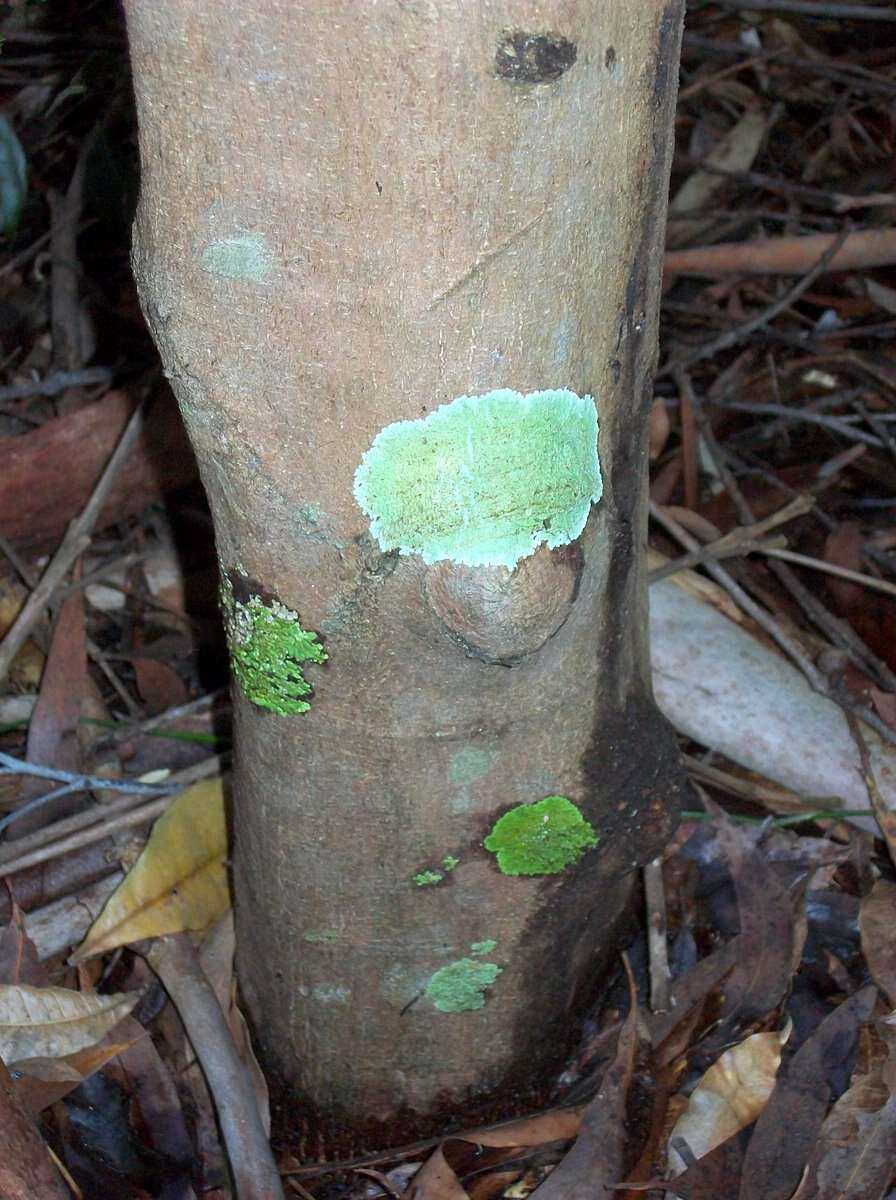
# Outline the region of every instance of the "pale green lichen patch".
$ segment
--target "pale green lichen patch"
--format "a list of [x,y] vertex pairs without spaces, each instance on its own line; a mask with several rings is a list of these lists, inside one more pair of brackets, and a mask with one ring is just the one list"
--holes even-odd
[[453,855],[446,855],[443,859],[441,865],[444,871],[449,872],[453,871],[460,863],[460,859]]
[[459,786],[470,784],[483,776],[491,769],[495,756],[495,752],[471,746],[459,748],[452,754],[448,764],[448,778],[451,783]]
[[310,705],[305,698],[313,691],[303,675],[302,663],[323,663],[328,657],[315,634],[302,628],[298,614],[276,600],[267,603],[254,594],[244,603],[234,597],[232,585],[225,579],[221,594],[225,626],[234,674],[247,698],[253,703],[281,715],[294,715],[309,711]]
[[502,968],[496,964],[464,958],[451,963],[435,972],[427,984],[426,995],[441,1012],[452,1013],[477,1010],[485,1007],[485,990],[491,986],[502,972]]
[[440,871],[424,870],[413,876],[413,881],[417,887],[433,886],[441,882],[444,878],[444,874]]
[[496,939],[486,939],[482,941],[472,943],[470,947],[470,954],[476,957],[483,957],[493,952],[497,945]]
[[324,1004],[331,1005],[343,1005],[347,1003],[351,995],[350,989],[342,985],[320,985],[314,987],[311,994],[314,999]]
[[259,233],[241,233],[231,236],[213,240],[206,245],[200,257],[200,265],[205,272],[224,278],[247,282],[263,282],[274,267],[274,258],[264,236]]
[[555,874],[578,861],[585,851],[596,846],[599,839],[592,826],[569,799],[559,796],[549,796],[541,801],[511,809],[498,820],[483,844],[485,848],[496,854],[499,869],[506,875],[538,875]]
[[597,415],[593,399],[562,388],[522,394],[507,388],[476,396],[461,396],[419,420],[395,422],[379,432],[355,473],[354,490],[357,501],[370,520],[371,531],[383,550],[419,554],[427,564],[444,559],[471,566],[514,566],[544,542],[550,549],[571,542],[583,531],[591,505],[600,499],[602,487],[597,451]]
[[339,941],[340,937],[340,931],[336,929],[323,929],[321,930],[310,930],[303,935],[303,940],[308,943],[315,944],[333,944]]

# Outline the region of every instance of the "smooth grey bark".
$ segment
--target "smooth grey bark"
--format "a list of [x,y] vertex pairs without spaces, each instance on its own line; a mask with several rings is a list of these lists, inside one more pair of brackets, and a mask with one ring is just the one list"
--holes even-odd
[[[222,569],[237,599],[283,604],[322,638],[329,660],[305,667],[314,692],[307,714],[267,712],[235,685],[235,884],[240,985],[278,1102],[280,1122],[309,1154],[343,1154],[432,1132],[452,1120],[498,1117],[543,1100],[593,998],[638,866],[657,853],[674,822],[681,782],[673,738],[651,702],[644,579],[646,440],[683,0],[455,0],[451,3],[128,0],[143,175],[133,259],[144,307],[184,414],[213,511]],[[544,545],[512,571],[383,551],[352,493],[356,469],[379,431],[397,420],[419,419],[456,396],[561,388],[597,398],[604,493],[578,539],[550,551]],[[559,875],[506,876],[481,844],[499,815],[552,794],[570,798],[599,833],[601,844]],[[501,969],[476,1006],[445,1012],[433,1001],[432,979],[444,966],[488,960]],[[438,885],[415,887],[414,875],[457,857]],[[494,942],[483,959],[471,947]]]

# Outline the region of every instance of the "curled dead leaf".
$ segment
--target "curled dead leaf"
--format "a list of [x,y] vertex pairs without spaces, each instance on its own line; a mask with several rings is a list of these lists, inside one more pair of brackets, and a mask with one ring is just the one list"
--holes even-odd
[[[791,1026],[789,1022],[783,1030],[753,1034],[723,1053],[705,1073],[690,1097],[687,1108],[678,1119],[670,1136],[670,1144],[679,1138],[685,1141],[695,1157],[699,1159],[757,1119],[772,1092],[781,1060],[782,1050],[789,1036]],[[673,1174],[680,1174],[687,1165],[673,1147],[669,1154],[669,1166]]]
[[221,778],[203,780],[177,796],[168,810],[159,818],[138,860],[108,901],[70,961],[75,963],[130,942],[188,930],[197,931],[205,929],[227,911],[230,901],[226,869],[227,835]]
[[75,1053],[99,1042],[136,1004],[139,993],[103,995],[54,987],[39,988],[26,985],[0,985],[0,1057],[9,1065],[28,1059],[55,1059]]

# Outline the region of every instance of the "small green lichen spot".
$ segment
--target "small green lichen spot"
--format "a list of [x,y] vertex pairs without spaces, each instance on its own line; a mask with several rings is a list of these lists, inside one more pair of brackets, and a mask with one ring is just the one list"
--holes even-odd
[[448,766],[448,778],[451,783],[457,785],[468,785],[488,773],[495,758],[495,752],[468,746],[455,751],[451,756]]
[[442,860],[441,865],[444,871],[449,872],[453,871],[460,863],[460,859],[453,855],[446,855]]
[[481,1009],[485,1006],[485,990],[495,982],[503,970],[497,964],[479,961],[469,958],[462,958],[440,969],[430,979],[426,988],[426,994],[441,1012],[456,1013]]
[[229,583],[222,586],[222,604],[233,670],[245,695],[252,703],[281,715],[293,715],[307,712],[311,706],[305,698],[313,691],[304,677],[301,664],[305,662],[322,663],[328,658],[315,633],[303,630],[297,613],[277,601],[267,604],[254,595],[245,604],[235,599]]
[[586,850],[597,845],[599,840],[593,828],[574,804],[562,796],[549,796],[538,802],[513,808],[498,819],[484,843],[485,848],[496,854],[499,869],[506,875],[541,875],[558,873],[578,860]]
[[306,932],[303,936],[303,940],[308,943],[315,944],[332,944],[338,942],[341,933],[335,929],[324,929],[322,930],[314,930]]
[[434,886],[443,880],[444,876],[442,872],[429,870],[425,870],[420,872],[413,877],[413,881],[417,887]]
[[479,942],[472,943],[470,947],[470,953],[474,956],[479,957],[483,957],[491,953],[495,950],[497,943],[495,939],[487,939]]
[[594,400],[565,389],[520,393],[507,388],[476,396],[461,396],[422,419],[396,422],[380,431],[355,472],[354,493],[382,550],[420,554],[427,564],[444,559],[471,566],[514,566],[544,542],[550,549],[569,543],[582,533],[592,503],[599,501],[603,489],[597,451],[597,418]]
[[268,276],[274,264],[273,256],[264,236],[258,233],[247,233],[214,240],[205,247],[200,258],[201,267],[208,273],[230,279],[249,282],[261,282]]

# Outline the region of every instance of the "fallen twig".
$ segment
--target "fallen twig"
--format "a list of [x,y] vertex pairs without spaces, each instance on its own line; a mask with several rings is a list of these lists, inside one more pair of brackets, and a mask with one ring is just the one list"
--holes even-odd
[[808,271],[842,239],[841,243],[825,266],[827,271],[842,271],[891,265],[896,261],[896,228],[858,230],[844,235],[820,234],[766,239],[748,242],[728,243],[670,251],[665,254],[664,269],[667,276],[681,274],[716,276],[734,273],[795,275]]
[[227,1152],[236,1194],[239,1200],[282,1200],[284,1193],[266,1135],[247,1069],[239,1057],[222,1010],[213,988],[203,972],[189,933],[178,933],[157,939],[141,951],[162,982],[180,1016],[209,1086],[216,1108],[222,1136]]
[[77,557],[89,545],[91,532],[119,471],[133,448],[143,428],[147,404],[145,400],[134,411],[114,451],[82,512],[71,524],[35,588],[31,593],[0,645],[0,681],[5,679],[13,660],[43,613],[50,598],[66,575]]
[[[825,246],[806,274],[780,298],[757,314],[681,359],[673,359],[658,372],[657,376],[684,370],[698,362],[703,361],[737,345],[792,306],[796,301],[814,282],[818,277],[831,268],[833,262],[848,237],[848,231],[844,230],[839,235],[824,238]],[[894,237],[893,252],[896,261],[896,237]]]
[[786,561],[814,570],[854,582],[869,589],[871,589],[896,598],[896,585],[884,580],[858,572],[815,558],[785,549],[760,544],[755,547],[755,552]]
[[0,832],[18,818],[60,796],[91,790],[112,790],[143,797],[168,793],[179,788],[177,783],[155,784],[75,773],[57,769],[19,759],[0,751],[0,775],[22,775],[60,782],[63,786],[31,799],[0,820]]
[[0,403],[29,398],[34,396],[51,397],[70,388],[106,383],[112,381],[113,373],[110,368],[98,366],[69,371],[59,370],[39,380],[27,381],[0,387]]
[[653,1012],[665,1012],[669,1005],[669,984],[671,975],[668,958],[666,907],[662,871],[662,858],[656,858],[644,867],[644,881],[650,973],[650,1004]]
[[[177,793],[173,792],[144,804],[145,796],[127,797],[112,804],[96,806],[82,813],[76,814],[10,845],[0,847],[0,879],[59,857],[85,846],[104,840],[116,831],[150,823],[163,813],[173,801]],[[179,790],[200,779],[221,773],[222,763],[217,755],[171,776],[170,783],[177,784]],[[102,786],[108,788],[110,781],[105,779]]]

